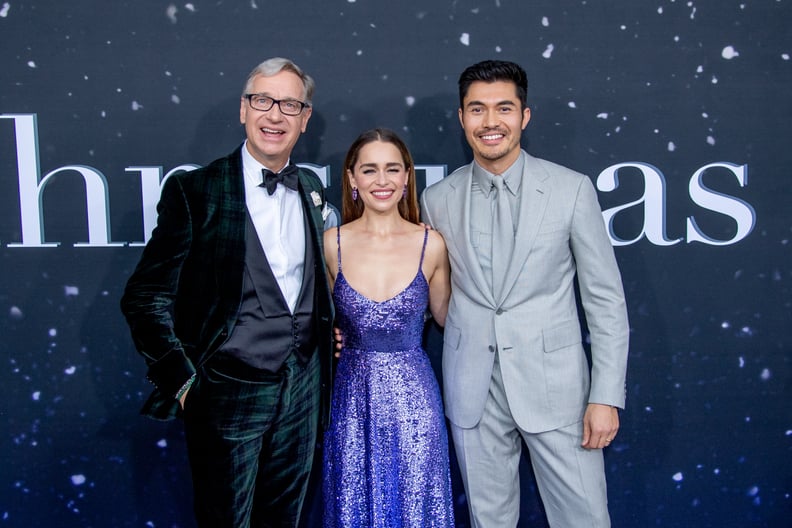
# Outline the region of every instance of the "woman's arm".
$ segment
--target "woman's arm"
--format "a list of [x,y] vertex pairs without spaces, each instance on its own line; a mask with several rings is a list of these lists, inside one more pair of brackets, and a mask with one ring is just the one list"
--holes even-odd
[[[338,252],[337,231],[337,227],[331,227],[324,232],[323,237],[323,241],[324,252],[328,282],[331,292],[334,290],[334,284],[338,269]],[[333,330],[333,335],[335,343],[335,357],[338,358],[343,347],[343,336],[339,328],[334,325]]]
[[427,279],[429,284],[429,309],[436,322],[441,326],[445,325],[451,291],[450,276],[450,266],[446,246],[442,236],[436,231],[430,230],[425,259],[430,266],[431,272]]
[[337,231],[337,227],[332,227],[324,231],[323,238],[323,248],[326,266],[326,270],[329,286],[332,293],[334,286],[335,278],[337,274],[338,266],[338,254]]

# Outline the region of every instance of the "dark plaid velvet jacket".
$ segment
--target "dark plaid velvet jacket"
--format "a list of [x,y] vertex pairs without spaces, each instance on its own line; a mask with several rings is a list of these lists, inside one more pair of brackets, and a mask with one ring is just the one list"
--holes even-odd
[[[137,349],[144,357],[148,366],[147,377],[156,388],[140,412],[150,417],[167,421],[181,413],[175,395],[181,387],[227,338],[235,323],[242,296],[247,214],[240,147],[232,154],[195,171],[171,176],[164,184],[159,204],[157,224],[137,266],[126,286],[121,305]],[[322,364],[323,418],[327,414],[331,381],[333,307],[325,271],[322,246],[324,191],[320,181],[312,172],[299,169],[300,196],[311,222],[311,241],[316,256],[314,269],[305,271],[316,275],[315,322]]]

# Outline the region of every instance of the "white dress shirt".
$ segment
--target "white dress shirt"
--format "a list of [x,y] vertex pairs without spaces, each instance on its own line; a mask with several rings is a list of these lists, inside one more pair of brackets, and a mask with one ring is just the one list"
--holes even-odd
[[279,183],[274,194],[269,195],[266,188],[258,186],[263,181],[262,168],[275,169],[264,166],[252,157],[245,144],[242,149],[242,161],[244,177],[246,204],[268,262],[290,311],[294,313],[303,280],[305,249],[305,223],[302,204],[298,191],[288,189]]

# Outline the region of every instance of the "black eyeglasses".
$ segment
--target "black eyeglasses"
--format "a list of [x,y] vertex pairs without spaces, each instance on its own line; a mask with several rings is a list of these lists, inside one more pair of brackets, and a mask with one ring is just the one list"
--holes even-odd
[[299,100],[291,99],[278,100],[263,94],[245,94],[244,96],[248,101],[252,108],[261,111],[269,111],[276,103],[282,114],[290,116],[298,116],[304,109],[310,105]]

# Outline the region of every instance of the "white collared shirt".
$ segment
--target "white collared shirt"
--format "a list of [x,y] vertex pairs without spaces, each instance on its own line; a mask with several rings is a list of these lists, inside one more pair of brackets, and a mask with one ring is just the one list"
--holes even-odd
[[265,187],[258,187],[263,178],[262,168],[274,169],[264,166],[252,157],[244,144],[242,150],[242,162],[244,177],[246,204],[268,262],[290,311],[294,313],[303,280],[305,249],[305,230],[303,209],[298,191],[289,189],[279,184],[273,194],[269,195]]

